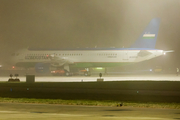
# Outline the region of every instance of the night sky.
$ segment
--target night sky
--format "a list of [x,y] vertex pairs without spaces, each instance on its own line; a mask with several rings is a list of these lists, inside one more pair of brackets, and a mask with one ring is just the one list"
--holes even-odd
[[175,52],[167,54],[166,57],[162,57],[161,60],[164,60],[167,65],[180,67],[180,28],[180,0],[0,0],[0,56],[1,54],[0,62],[4,60],[10,53],[23,48],[33,47],[44,48],[83,48],[87,47],[92,48],[96,46],[102,48],[114,47],[118,48],[123,47],[128,47],[135,42],[135,41],[139,36],[150,21],[151,19],[156,17],[161,18],[161,22],[156,47],[157,49],[170,50],[175,50]]

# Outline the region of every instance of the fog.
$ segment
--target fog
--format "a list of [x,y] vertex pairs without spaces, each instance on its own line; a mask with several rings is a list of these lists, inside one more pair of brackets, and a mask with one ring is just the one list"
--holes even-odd
[[1,40],[0,49],[1,61],[4,61],[10,53],[19,49],[31,47],[46,48],[75,48],[79,47],[82,48],[89,47],[91,48],[96,46],[101,48],[116,47],[118,48],[123,47],[128,47],[134,43],[151,19],[156,17],[161,18],[161,22],[156,47],[157,49],[170,50],[175,50],[175,52],[167,54],[166,57],[161,57],[159,61],[163,59],[165,65],[180,66],[179,58],[180,60],[179,50],[180,40],[180,29],[179,25],[180,21],[180,0],[42,0],[0,0],[0,42]]

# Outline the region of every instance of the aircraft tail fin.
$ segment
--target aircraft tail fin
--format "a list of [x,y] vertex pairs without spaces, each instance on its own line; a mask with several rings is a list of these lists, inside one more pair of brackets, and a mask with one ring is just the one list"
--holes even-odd
[[148,25],[140,36],[131,47],[132,48],[155,48],[157,38],[158,34],[159,27],[160,23],[160,19],[159,18],[155,18],[153,19],[152,19]]

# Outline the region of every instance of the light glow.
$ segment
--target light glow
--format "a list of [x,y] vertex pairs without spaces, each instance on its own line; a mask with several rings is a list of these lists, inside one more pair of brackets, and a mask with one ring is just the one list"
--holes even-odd
[[100,67],[95,68],[101,70],[104,68]]

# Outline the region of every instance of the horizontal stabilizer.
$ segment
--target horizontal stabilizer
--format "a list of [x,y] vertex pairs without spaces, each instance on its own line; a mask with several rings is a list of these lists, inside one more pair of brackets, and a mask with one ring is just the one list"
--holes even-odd
[[174,50],[171,50],[167,51],[163,51],[166,53],[170,52],[174,52]]

